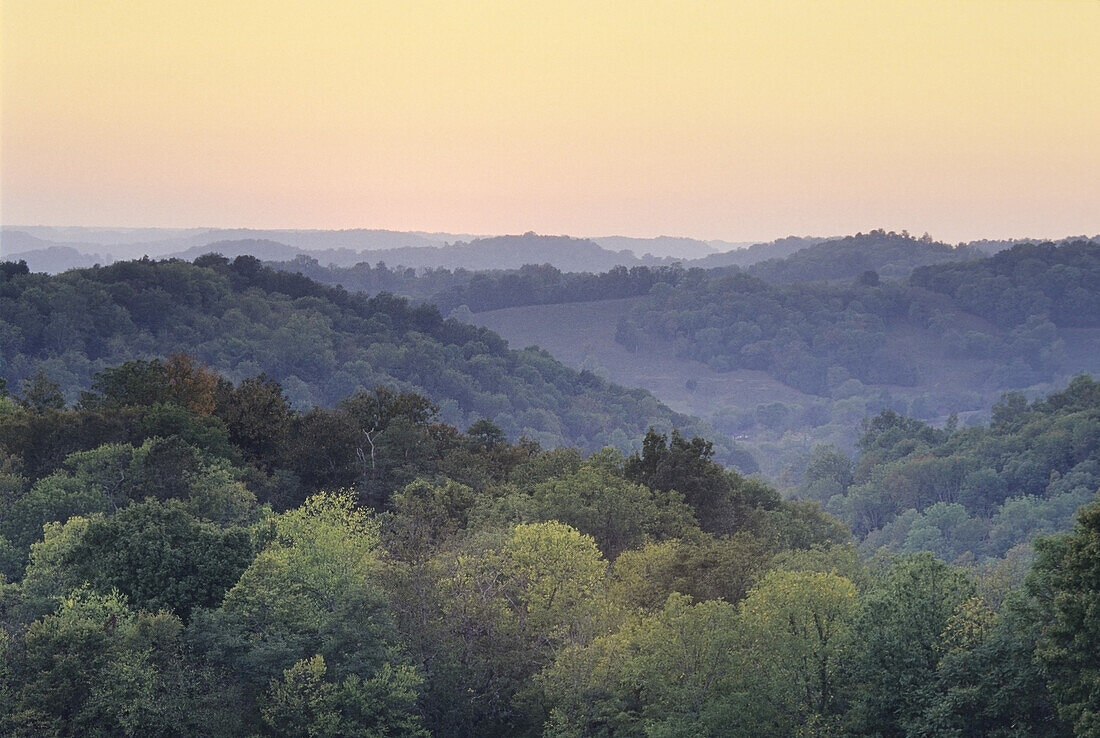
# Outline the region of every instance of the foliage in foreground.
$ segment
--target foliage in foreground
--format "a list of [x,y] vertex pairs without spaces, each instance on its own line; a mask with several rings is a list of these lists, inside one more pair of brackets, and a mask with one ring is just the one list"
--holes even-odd
[[530,736],[1097,736],[1096,637],[1100,507],[1085,508],[1073,533],[1044,541],[1025,588],[1012,578],[953,567],[928,554],[861,560],[845,529],[813,504],[782,501],[772,488],[716,466],[705,441],[652,433],[635,456],[510,445],[492,422],[477,422],[465,433],[435,421],[432,405],[422,397],[382,390],[350,396],[336,410],[292,411],[270,379],[229,383],[183,356],[161,363],[134,363],[101,374],[76,408],[66,408],[46,383],[0,403],[0,543],[6,577],[0,579],[0,733],[5,735]]

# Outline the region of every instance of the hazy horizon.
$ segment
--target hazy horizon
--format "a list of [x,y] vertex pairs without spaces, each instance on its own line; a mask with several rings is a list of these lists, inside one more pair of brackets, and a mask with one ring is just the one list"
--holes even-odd
[[146,225],[91,225],[71,223],[11,223],[0,221],[0,228],[13,230],[30,229],[51,229],[60,231],[125,232],[155,231],[172,232],[235,231],[258,232],[382,232],[431,236],[449,236],[478,239],[534,234],[539,236],[572,238],[594,240],[623,239],[644,241],[665,239],[674,240],[687,240],[707,244],[721,243],[737,246],[746,246],[791,238],[815,238],[836,239],[879,231],[909,234],[914,237],[928,236],[934,241],[949,244],[988,241],[1059,241],[1076,237],[1093,238],[1098,234],[1087,230],[1079,233],[1055,232],[1041,234],[1023,233],[1000,237],[982,236],[956,241],[940,237],[935,233],[890,228],[876,225],[843,233],[778,233],[763,239],[738,240],[718,237],[710,238],[690,236],[676,233],[658,233],[639,235],[623,233],[598,233],[540,232],[532,229],[496,232],[469,233],[456,230],[430,230],[422,228],[398,229],[367,225],[336,228],[307,226],[297,227],[275,227],[228,225],[198,225],[182,226]]

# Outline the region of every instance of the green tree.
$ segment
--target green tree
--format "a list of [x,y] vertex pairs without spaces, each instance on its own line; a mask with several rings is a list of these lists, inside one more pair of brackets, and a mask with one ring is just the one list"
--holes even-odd
[[825,734],[839,722],[840,668],[853,640],[851,628],[857,609],[856,589],[850,580],[832,573],[775,570],[766,574],[741,603],[741,620],[748,658],[755,667],[747,677],[761,735]]
[[261,712],[265,724],[272,736],[291,738],[381,738],[385,736],[406,736],[410,738],[426,738],[429,734],[420,724],[414,708],[421,679],[411,667],[405,666],[394,668],[385,663],[371,679],[365,680],[353,674],[336,683],[326,679],[328,669],[322,656],[300,661],[285,671],[282,679],[273,681],[262,701]]
[[674,430],[670,439],[650,428],[643,440],[642,450],[628,459],[624,468],[627,479],[659,491],[667,492],[675,490],[680,493],[694,510],[703,530],[717,534],[734,532],[751,527],[757,511],[779,508],[780,498],[775,491],[756,481],[744,479],[734,472],[725,470],[713,461],[713,443],[698,437],[687,440]]
[[11,504],[0,523],[0,534],[5,535],[18,550],[25,556],[33,542],[41,539],[43,527],[46,523],[68,520],[72,516],[107,512],[110,508],[110,502],[100,489],[88,486],[81,478],[62,472],[44,478],[35,483],[29,491]]
[[638,547],[646,541],[683,537],[699,530],[693,514],[678,492],[655,490],[627,481],[620,476],[615,456],[602,453],[591,456],[579,470],[572,474],[545,481],[535,486],[531,493],[534,514],[543,520],[557,520],[593,536],[606,557],[612,560],[625,550]]
[[52,410],[60,410],[64,408],[65,402],[59,383],[51,379],[43,370],[40,370],[23,382],[20,404],[33,412],[42,413]]
[[1028,605],[1014,595],[999,615],[976,596],[960,604],[950,619],[937,647],[939,658],[933,683],[924,687],[930,693],[922,712],[906,722],[907,734],[913,738],[962,738],[979,735],[998,738],[1051,737],[1067,735],[1067,726],[1058,719],[1040,667],[1034,657],[1037,629],[1028,611]]
[[736,648],[737,614],[734,607],[719,600],[692,605],[689,597],[673,595],[661,610],[613,634],[602,636],[589,644],[572,646],[564,651],[538,678],[551,714],[543,735],[564,737],[597,736],[751,736],[755,728],[752,717],[744,709],[745,696],[741,673],[743,665]]
[[800,495],[826,503],[832,496],[844,494],[853,482],[854,465],[851,460],[834,446],[818,445],[813,450],[804,475],[804,480],[799,489]]
[[432,642],[415,649],[430,656],[425,704],[429,706],[429,725],[434,731],[459,736],[527,733],[539,727],[544,718],[530,691],[530,679],[569,644],[587,642],[609,627],[612,616],[604,589],[607,565],[593,539],[560,522],[520,524],[506,531],[490,531],[467,540],[458,550],[439,556],[432,566],[439,573],[437,603],[439,611],[427,636]]
[[[28,625],[21,647],[10,666],[20,679],[10,717],[14,736],[148,736],[233,735],[237,723],[225,704],[232,701],[232,688],[185,664],[181,640],[182,624],[174,615],[131,611],[121,596],[78,590],[61,602],[57,612]],[[210,694],[200,694],[200,690],[216,690]]]
[[[268,543],[242,574],[213,616],[213,624],[244,640],[232,645],[237,652],[236,665],[249,682],[264,685],[301,659],[320,653],[332,667],[353,672],[359,663],[368,670],[382,661],[389,645],[383,599],[376,583],[378,574],[378,524],[355,507],[349,495],[323,493],[310,498],[303,506],[273,519]],[[357,617],[349,617],[359,607],[362,613]]]
[[271,467],[277,463],[276,455],[285,442],[290,429],[292,412],[279,383],[262,374],[256,377],[243,380],[235,388],[227,381],[219,384],[215,414],[225,422],[231,442],[251,457]]
[[168,610],[186,620],[194,607],[216,607],[253,559],[252,541],[247,529],[234,527],[226,529],[195,519],[180,501],[159,502],[152,500],[128,506],[109,517],[71,518],[66,524],[47,524],[44,541],[33,546],[24,588],[30,595],[56,599],[84,582],[100,593],[118,591],[139,608],[151,611]]
[[466,524],[476,496],[472,488],[449,479],[440,484],[433,484],[419,478],[394,495],[392,509],[385,517],[384,533],[389,552],[404,560],[423,561],[445,541],[452,539]]
[[1029,586],[1039,605],[1040,633],[1036,654],[1043,667],[1060,716],[1073,726],[1076,736],[1100,736],[1100,669],[1096,656],[1100,651],[1100,503],[1094,503],[1080,510],[1074,530],[1063,536],[1041,539],[1036,544],[1038,556],[1029,579]]
[[600,604],[598,598],[604,584],[607,565],[591,538],[562,523],[549,522],[538,524],[523,524],[516,526],[501,548],[498,560],[500,575],[505,597],[518,620],[521,632],[531,637],[529,644],[537,654],[548,646],[552,648],[565,642],[590,637],[599,627]]
[[339,685],[351,676],[370,683],[387,665],[400,670],[404,660],[382,589],[379,556],[379,523],[355,506],[350,494],[323,493],[309,498],[301,507],[273,518],[266,533],[267,543],[226,595],[219,609],[194,613],[188,634],[194,646],[209,662],[228,669],[246,690],[247,722],[258,727],[262,722],[256,701],[262,692],[298,662],[320,655],[324,660],[328,680]]
[[81,405],[88,409],[117,408],[132,406],[150,406],[156,403],[169,401],[170,395],[169,384],[164,365],[160,360],[155,359],[150,361],[140,360],[129,361],[115,367],[105,369],[95,375],[92,382],[91,391],[83,393],[81,397]]
[[700,536],[689,539],[654,542],[635,550],[623,552],[614,562],[611,590],[616,601],[630,609],[653,611],[661,609],[671,593],[679,593],[700,601],[722,599],[730,603],[737,603],[744,597],[759,576],[769,567],[774,550],[769,542],[746,533],[726,537]]

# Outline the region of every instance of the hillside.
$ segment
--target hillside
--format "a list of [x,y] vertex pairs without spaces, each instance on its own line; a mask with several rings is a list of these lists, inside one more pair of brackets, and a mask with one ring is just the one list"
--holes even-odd
[[714,417],[733,408],[755,407],[757,403],[809,401],[814,398],[779,382],[759,371],[717,372],[704,363],[678,356],[671,346],[655,347],[644,352],[631,352],[615,341],[615,327],[618,320],[630,314],[641,298],[626,298],[605,301],[510,308],[476,313],[470,318],[475,324],[484,326],[503,336],[516,345],[537,345],[569,366],[588,369],[619,384],[645,388],[678,411],[699,417]]
[[802,237],[791,236],[770,242],[754,244],[744,248],[734,249],[704,256],[691,262],[691,266],[706,269],[735,266],[743,268],[765,260],[785,258],[803,249],[829,239],[818,237]]
[[[649,426],[705,433],[697,421],[673,412],[642,390],[626,390],[592,374],[569,369],[545,353],[533,350],[514,351],[495,333],[442,318],[436,309],[389,296],[354,295],[296,276],[268,269],[252,258],[205,257],[196,264],[174,261],[120,262],[105,268],[72,271],[55,277],[27,273],[23,266],[4,264],[0,303],[0,374],[14,389],[40,370],[60,384],[70,401],[104,365],[184,351],[237,380],[263,373],[280,381],[295,406],[329,405],[353,391],[383,385],[424,394],[439,403],[442,418],[464,427],[481,418],[493,420],[512,438],[525,436],[548,445],[573,445],[592,450],[608,445],[627,450],[635,447]],[[752,471],[751,460],[719,441],[718,455]]]
[[[1008,388],[997,381],[999,363],[990,359],[968,359],[952,356],[934,332],[928,329],[888,330],[885,339],[888,349],[911,357],[919,376],[932,378],[914,385],[867,384],[851,379],[827,396],[805,392],[780,381],[764,371],[751,369],[717,370],[703,362],[680,355],[672,343],[655,341],[632,353],[616,341],[615,321],[625,319],[642,301],[642,297],[596,302],[510,308],[473,314],[469,319],[507,338],[514,345],[537,345],[572,368],[589,370],[616,383],[645,388],[676,411],[704,419],[728,439],[752,450],[764,474],[784,486],[797,484],[814,445],[826,442],[851,451],[858,438],[859,421],[886,408],[941,423],[953,411],[965,419],[983,417],[991,403]],[[1100,356],[1100,330],[1077,331],[1067,349],[1067,355]]]
[[15,261],[24,261],[33,272],[59,273],[74,268],[84,268],[115,261],[110,253],[101,255],[97,252],[81,252],[74,248],[66,246],[50,245],[52,246],[38,246],[29,250],[12,253],[5,252],[5,258]]
[[[697,272],[673,285],[659,284],[620,326],[617,341],[636,351],[649,339],[674,342],[683,355],[703,361],[720,371],[738,368],[760,369],[804,391],[823,395],[852,378],[867,383],[913,386],[929,379],[918,376],[911,356],[898,353],[886,340],[889,331],[932,330],[957,358],[1000,361],[1004,368],[994,380],[1004,385],[1048,381],[1057,374],[1089,367],[1096,357],[1066,357],[1059,328],[1100,328],[1100,311],[1093,310],[1100,270],[1100,244],[1083,242],[1064,246],[1021,246],[972,264],[934,266],[917,270],[908,282],[879,282],[877,276],[847,284],[806,283],[790,287],[768,283],[743,273]],[[1020,283],[983,276],[1001,262],[1028,269]],[[1065,294],[1053,303],[1047,293],[1058,288]]]
[[854,463],[834,450],[818,449],[811,462],[799,494],[825,503],[829,509],[847,522],[869,549],[883,547],[902,552],[930,551],[948,561],[1001,557],[1036,536],[1068,530],[1078,508],[1095,500],[1100,492],[1100,384],[1084,374],[1075,378],[1066,389],[1028,403],[1021,393],[1009,393],[993,406],[991,424],[962,429],[950,425],[942,430],[888,411],[865,421]]
[[1046,315],[1058,327],[1093,327],[1100,323],[1100,240],[1067,243],[1021,244],[1000,252],[989,258],[970,263],[934,265],[917,270],[910,281],[915,286],[950,296],[960,307],[1006,328],[1024,324],[1034,315]]
[[686,260],[701,258],[719,252],[723,252],[752,245],[748,243],[733,243],[717,241],[701,241],[696,239],[661,236],[653,238],[643,238],[616,236],[594,237],[590,239],[603,248],[615,251],[628,250],[640,257],[647,254],[658,257],[669,257]]
[[934,241],[927,236],[917,239],[904,234],[887,233],[880,230],[812,245],[783,258],[772,258],[747,266],[747,272],[768,282],[779,284],[827,280],[854,279],[867,272],[873,272],[881,279],[905,279],[918,267],[947,262],[976,260],[986,255],[978,249],[964,246],[954,247]]
[[[575,239],[550,241],[554,246],[543,251],[525,242],[543,237],[525,236],[523,247],[505,255],[496,247],[500,265],[487,269],[441,266],[414,268],[404,262],[359,263],[349,267],[325,265],[314,255],[299,254],[291,258],[279,244],[257,241],[222,242],[208,247],[228,257],[249,252],[279,269],[303,274],[324,283],[370,293],[386,291],[437,305],[445,313],[464,307],[475,313],[509,307],[607,300],[645,295],[658,283],[676,284],[690,272],[695,280],[706,259],[687,260],[660,265],[615,266],[605,271],[593,270],[568,271],[557,264],[592,260],[582,255],[591,246]],[[745,272],[773,283],[850,279],[872,272],[881,277],[907,277],[915,267],[950,260],[980,258],[980,252],[891,233],[876,232],[801,248],[783,258],[772,258],[746,265]],[[434,256],[442,265],[462,262],[466,245],[441,247]],[[786,253],[778,242],[741,250],[763,260],[768,253]],[[740,267],[713,268],[710,275],[733,274]],[[505,264],[528,258],[533,260],[518,267]],[[407,252],[396,256],[409,261]],[[470,246],[489,243],[487,238]]]

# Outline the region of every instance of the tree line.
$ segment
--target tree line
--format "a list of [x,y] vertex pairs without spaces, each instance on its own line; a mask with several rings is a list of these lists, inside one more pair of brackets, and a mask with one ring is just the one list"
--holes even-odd
[[364,262],[349,267],[323,266],[314,258],[303,255],[292,261],[267,263],[273,268],[302,274],[322,283],[368,293],[388,292],[435,305],[445,315],[464,308],[474,313],[510,307],[595,301],[644,295],[658,282],[676,282],[683,271],[679,266],[616,266],[603,273],[565,272],[550,264],[528,264],[517,269],[472,271],[467,269],[390,267],[381,261],[374,265]]

